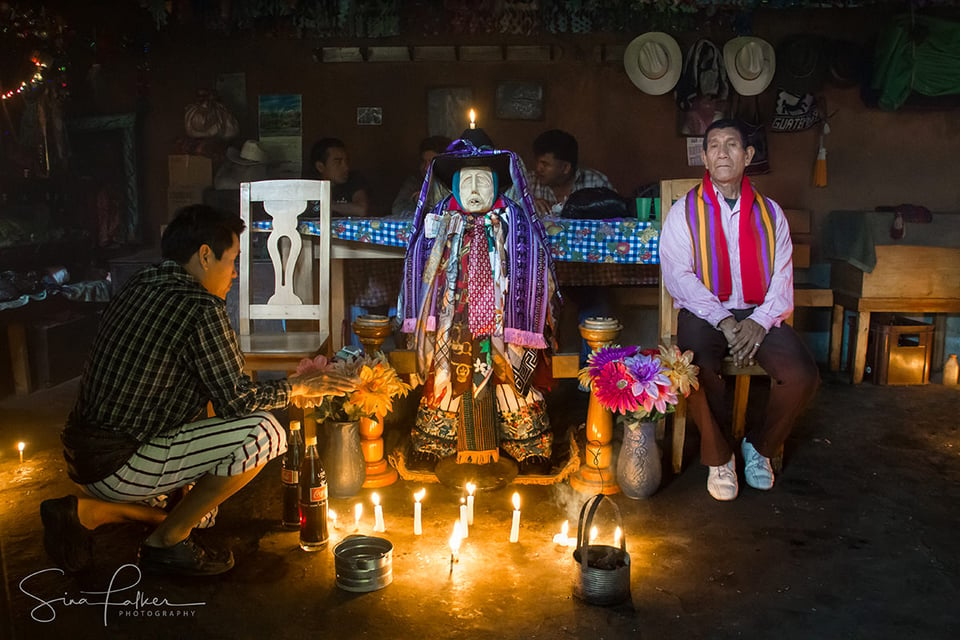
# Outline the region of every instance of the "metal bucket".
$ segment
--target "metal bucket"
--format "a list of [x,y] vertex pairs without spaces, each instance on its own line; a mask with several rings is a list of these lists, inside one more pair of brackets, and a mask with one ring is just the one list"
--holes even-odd
[[336,578],[337,587],[352,592],[369,592],[384,588],[392,582],[392,558],[393,544],[388,540],[377,537],[357,535],[350,535],[334,547]]
[[618,526],[622,527],[619,509],[615,503],[602,494],[598,494],[587,500],[581,509],[578,525],[577,548],[573,553],[578,568],[573,587],[573,591],[575,596],[591,604],[606,606],[620,603],[630,598],[630,557],[626,550],[625,534],[621,536],[619,548],[607,545],[590,545],[588,542],[594,516],[600,504],[605,500],[613,506]]

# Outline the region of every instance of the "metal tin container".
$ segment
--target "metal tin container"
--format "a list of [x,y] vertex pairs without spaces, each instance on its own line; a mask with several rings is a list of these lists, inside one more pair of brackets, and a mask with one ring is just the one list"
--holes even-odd
[[393,546],[391,542],[383,538],[359,535],[350,535],[335,546],[334,551],[337,586],[344,590],[352,592],[369,592],[384,588],[392,582],[392,556]]
[[578,569],[574,582],[573,591],[575,596],[591,604],[604,606],[618,604],[630,598],[630,557],[626,550],[625,535],[621,537],[620,548],[607,545],[591,545],[588,541],[588,536],[596,510],[602,502],[607,501],[613,506],[618,526],[622,526],[619,509],[613,501],[600,493],[588,499],[582,507],[578,524],[577,549],[572,553]]

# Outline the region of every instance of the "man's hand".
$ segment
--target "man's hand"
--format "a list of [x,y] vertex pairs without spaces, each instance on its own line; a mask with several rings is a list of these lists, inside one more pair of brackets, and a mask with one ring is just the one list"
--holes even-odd
[[355,382],[349,378],[330,372],[319,371],[295,377],[289,379],[292,385],[292,399],[303,398],[321,399],[327,396],[341,396],[355,389]]
[[728,336],[728,344],[735,363],[738,367],[754,364],[756,354],[766,334],[766,330],[750,318],[747,318],[737,324],[733,331],[733,341]]
[[553,206],[544,199],[540,198],[536,198],[534,201],[536,212],[542,216],[549,214]]
[[723,333],[729,345],[733,343],[736,336],[736,330],[738,323],[732,315],[725,318],[717,325],[719,330]]

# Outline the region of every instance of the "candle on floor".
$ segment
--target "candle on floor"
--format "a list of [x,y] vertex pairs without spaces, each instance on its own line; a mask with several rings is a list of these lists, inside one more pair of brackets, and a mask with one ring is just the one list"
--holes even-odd
[[371,499],[374,505],[375,513],[375,519],[374,532],[385,532],[385,527],[382,506],[381,507],[379,495],[375,492],[371,494]]
[[23,454],[25,447],[25,443],[21,441],[22,442],[19,442],[17,446],[19,454],[19,462],[22,463],[23,461]]
[[414,535],[422,535],[422,516],[421,501],[425,495],[425,489],[421,489],[413,494],[415,502],[414,509]]
[[589,532],[589,544],[593,544],[596,540],[598,536],[598,529],[596,526],[592,526]]
[[454,529],[449,541],[449,545],[451,550],[450,561],[450,571],[452,572],[454,563],[459,561],[459,552],[462,536],[461,537],[460,521],[456,520],[454,525]]
[[476,489],[476,484],[467,482],[465,486],[468,493],[467,500],[467,514],[468,524],[472,526],[474,522],[474,493]]
[[565,520],[562,525],[560,533],[554,535],[553,541],[554,543],[565,547],[570,546],[570,539],[568,535],[569,531],[569,521]]
[[512,500],[514,507],[509,541],[512,543],[518,542],[519,535],[520,515],[520,498],[519,494],[515,492],[513,495]]
[[361,503],[357,503],[354,508],[355,524],[355,530],[359,530],[359,526],[360,520],[362,516],[363,508]]
[[459,519],[461,527],[461,534],[463,538],[468,537],[468,514],[467,507],[463,498],[461,498],[460,503]]
[[331,527],[334,529],[338,529],[337,514],[335,510],[329,508],[328,513],[328,517],[331,522]]
[[619,526],[615,528],[614,537],[614,546],[619,547],[621,543],[622,531]]

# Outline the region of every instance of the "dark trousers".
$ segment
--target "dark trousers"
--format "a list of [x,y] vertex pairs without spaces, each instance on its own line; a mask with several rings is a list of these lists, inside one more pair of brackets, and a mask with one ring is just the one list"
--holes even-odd
[[[771,377],[771,389],[769,399],[760,427],[746,434],[746,438],[764,457],[773,457],[792,429],[798,415],[812,397],[819,383],[819,372],[813,356],[791,326],[783,324],[779,327],[772,327],[762,342],[755,356],[756,360]],[[694,351],[694,362],[699,368],[700,389],[692,391],[688,399],[688,412],[701,432],[701,463],[710,466],[722,465],[729,461],[732,451],[718,417],[728,426],[730,422],[731,410],[726,400],[725,383],[720,373],[722,362],[728,351],[727,341],[722,331],[683,308],[679,311],[677,343],[680,349]],[[739,321],[749,316],[753,309],[733,310],[735,318]]]

